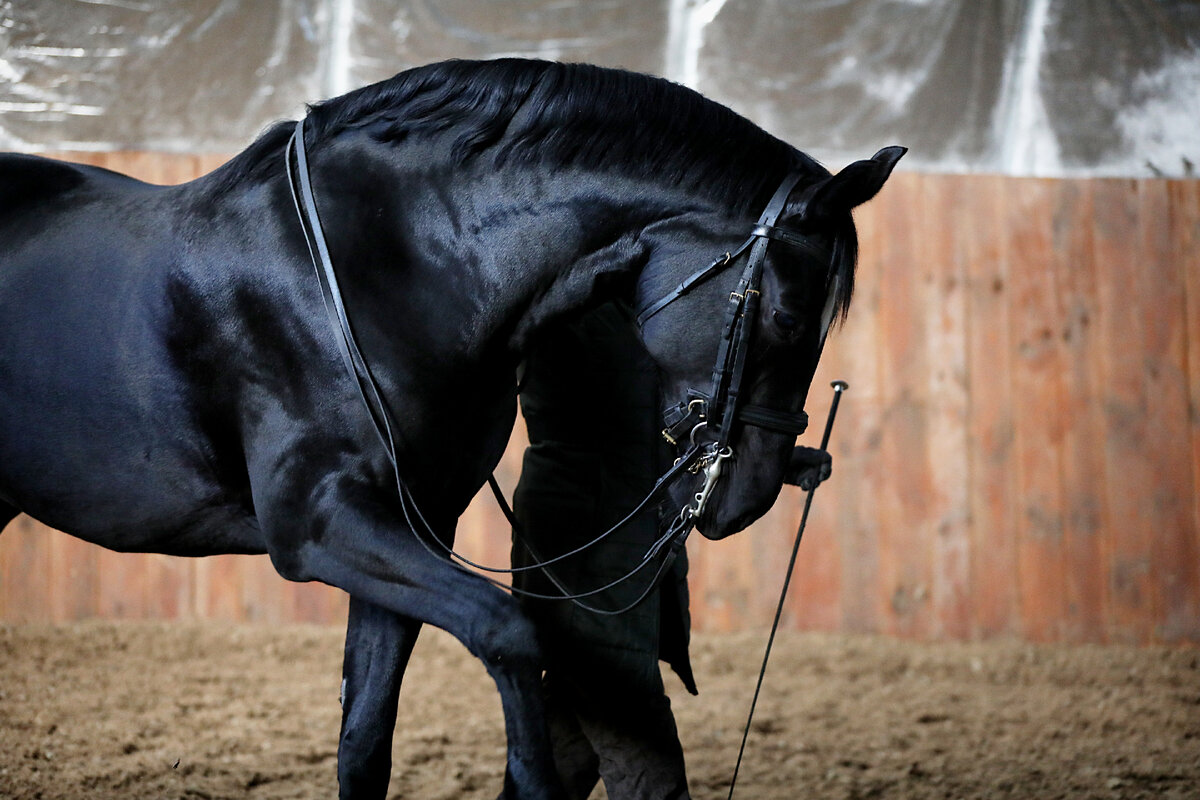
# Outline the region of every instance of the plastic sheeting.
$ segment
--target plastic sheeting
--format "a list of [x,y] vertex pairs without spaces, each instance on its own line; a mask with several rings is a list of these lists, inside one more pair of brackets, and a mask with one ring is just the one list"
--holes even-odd
[[319,99],[323,89],[321,77],[326,52],[328,5],[320,0],[166,0],[0,0],[0,149],[233,151],[241,148],[269,121],[302,113],[304,101]]
[[0,149],[152,149],[233,152],[273,120],[303,114],[303,104],[381,79],[409,66],[445,58],[514,55],[594,62],[661,74],[692,85],[836,167],[893,142],[911,147],[905,167],[952,171],[987,171],[1023,175],[1192,175],[1200,149],[1200,2],[1181,0],[812,0],[348,0],[0,0]]
[[550,2],[546,0],[413,0],[401,4],[390,0],[355,0],[353,33],[346,47],[350,54],[347,66],[351,87],[386,78],[402,67],[440,60],[449,57],[492,57],[511,56],[597,63],[661,75],[667,31],[667,4],[661,0],[575,0],[571,2]]
[[779,0],[729,0],[704,33],[698,61],[698,87],[758,121],[791,142],[834,161],[860,157],[885,144],[902,143],[912,148],[905,165],[952,171],[986,171],[1020,175],[1191,175],[1200,152],[1200,2],[1147,0],[1029,0],[1022,2],[939,0],[834,0],[802,4]]

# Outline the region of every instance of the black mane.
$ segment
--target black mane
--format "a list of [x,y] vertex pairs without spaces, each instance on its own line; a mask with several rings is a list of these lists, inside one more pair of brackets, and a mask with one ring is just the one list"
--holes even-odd
[[[754,213],[766,203],[782,176],[794,168],[809,174],[808,183],[829,176],[828,171],[812,159],[729,109],[683,86],[648,75],[589,65],[518,59],[447,61],[417,68],[313,106],[309,117],[314,142],[348,129],[361,129],[383,142],[455,130],[454,156],[462,161],[489,152],[499,165],[507,161],[536,162],[617,172],[630,176],[653,175],[665,185],[676,185],[725,204],[733,213]],[[848,219],[835,233],[835,262],[830,273],[838,275],[837,313],[843,319],[850,305],[858,246]]]
[[448,61],[405,71],[391,78],[319,104],[311,108],[314,141],[350,128],[365,129],[379,141],[393,141],[454,129],[454,156],[462,161],[490,150],[499,164],[508,161],[537,162],[619,172],[629,175],[653,175],[667,185],[679,185],[728,203],[738,212],[754,210],[765,204],[781,175],[798,167],[818,178],[829,174],[813,160],[728,109],[683,86],[647,75],[587,65],[516,59],[488,61]]

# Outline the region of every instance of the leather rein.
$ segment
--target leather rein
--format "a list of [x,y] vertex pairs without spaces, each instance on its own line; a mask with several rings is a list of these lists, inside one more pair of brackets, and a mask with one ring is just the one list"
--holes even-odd
[[[809,422],[806,412],[788,413],[743,403],[740,396],[748,353],[754,334],[768,242],[779,241],[805,250],[831,264],[831,254],[807,238],[775,226],[791,191],[803,176],[800,172],[789,173],[776,191],[745,242],[687,278],[667,294],[637,311],[638,328],[654,315],[748,253],[747,261],[736,290],[730,294],[711,384],[707,392],[690,389],[684,399],[666,412],[663,435],[672,445],[685,441],[688,450],[656,482],[649,494],[615,526],[569,552],[542,561],[531,548],[535,563],[520,567],[498,568],[475,563],[444,543],[424,517],[400,473],[391,418],[378,385],[358,345],[344,302],[317,208],[309,170],[303,121],[299,120],[285,150],[285,163],[290,189],[342,361],[355,386],[392,467],[406,523],[428,552],[449,557],[455,566],[505,574],[539,570],[563,593],[552,595],[533,592],[508,585],[486,575],[479,576],[511,592],[536,599],[568,600],[591,612],[604,615],[622,614],[640,604],[660,583],[683,546],[721,475],[723,462],[734,455],[730,442],[735,422],[797,435],[804,432]],[[703,471],[705,483],[629,572],[604,586],[583,592],[571,592],[557,580],[549,567],[596,546],[648,508],[656,508],[675,479]],[[652,580],[634,602],[615,610],[597,608],[581,601],[628,581],[658,557],[663,555]],[[493,477],[488,480],[515,532],[519,526]],[[827,329],[836,285],[835,277],[822,324],[822,340]]]

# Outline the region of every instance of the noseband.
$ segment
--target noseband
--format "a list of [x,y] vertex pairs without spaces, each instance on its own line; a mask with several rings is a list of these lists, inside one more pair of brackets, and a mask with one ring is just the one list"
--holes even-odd
[[[689,387],[684,398],[665,412],[663,437],[674,446],[687,436],[693,446],[701,434],[711,439],[695,470],[705,469],[705,485],[695,497],[695,504],[683,510],[698,518],[720,474],[722,462],[733,455],[731,443],[735,422],[797,436],[808,428],[808,415],[804,412],[786,412],[743,402],[742,393],[747,357],[754,337],[761,296],[761,285],[768,245],[772,239],[802,249],[825,263],[832,264],[832,254],[807,238],[775,226],[791,192],[802,177],[802,173],[795,171],[788,174],[776,190],[747,239],[736,249],[689,276],[670,292],[645,306],[636,314],[639,329],[653,316],[709,278],[723,271],[748,251],[748,257],[737,287],[729,296],[725,309],[723,330],[708,392]],[[829,293],[826,312],[823,316],[821,336],[823,341],[836,288],[836,277]]]

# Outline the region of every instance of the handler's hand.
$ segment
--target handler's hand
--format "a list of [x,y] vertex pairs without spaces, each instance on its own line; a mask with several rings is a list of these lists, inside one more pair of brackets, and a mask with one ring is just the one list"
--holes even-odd
[[784,482],[791,485],[796,485],[807,491],[812,489],[817,485],[830,477],[832,466],[832,458],[830,453],[819,449],[801,446],[797,446],[793,450],[785,476]]

